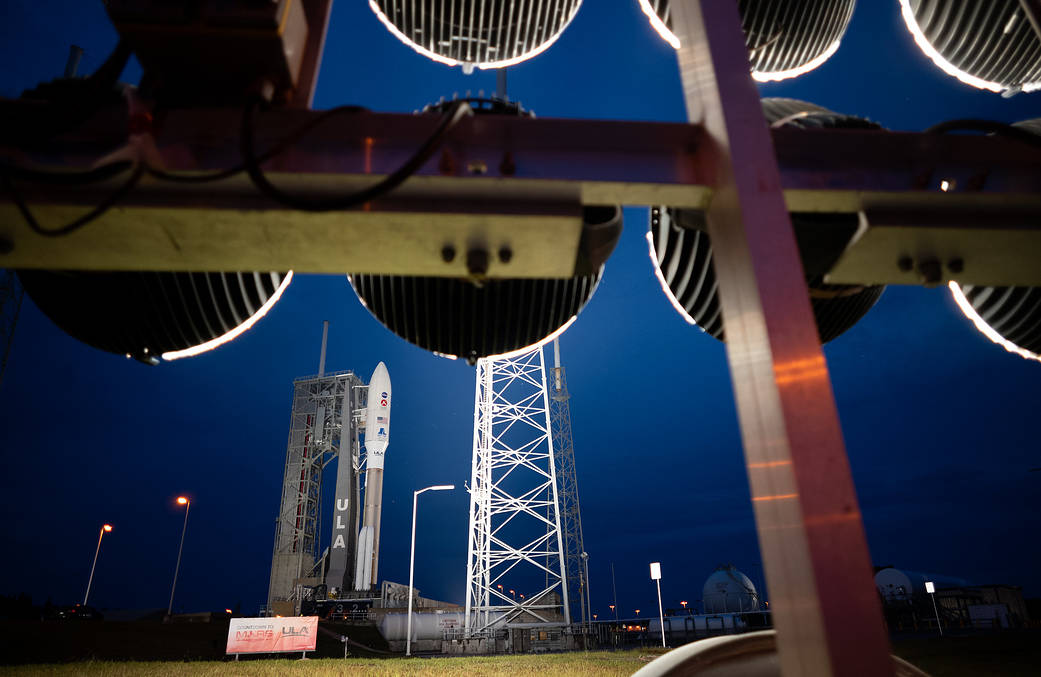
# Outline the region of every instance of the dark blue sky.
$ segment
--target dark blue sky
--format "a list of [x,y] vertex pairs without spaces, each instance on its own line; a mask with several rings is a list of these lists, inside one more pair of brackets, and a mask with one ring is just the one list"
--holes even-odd
[[[202,356],[152,368],[85,347],[58,330],[26,300],[0,395],[0,490],[7,537],[0,569],[0,591],[69,603],[82,598],[100,524],[113,523],[99,560],[91,602],[105,607],[161,607],[167,604],[183,514],[172,501],[182,491],[194,497],[175,607],[191,611],[241,605],[250,614],[266,599],[274,519],[278,509],[293,377],[316,373],[322,320],[331,320],[328,369],[354,369],[366,379],[380,359],[387,363],[394,385],[393,425],[385,472],[381,578],[407,582],[411,491],[424,485],[469,480],[473,414],[474,368],[434,357],[388,333],[361,307],[343,276],[298,276],[268,317],[232,344]],[[1041,546],[1038,541],[1041,494],[1041,453],[1036,424],[1040,365],[1010,355],[981,336],[961,315],[945,289],[890,288],[861,324],[825,347],[874,562],[962,577],[975,582],[1021,584],[1028,595],[1041,595]],[[615,562],[620,609],[651,608],[655,598],[646,563],[662,561],[665,606],[699,599],[702,583],[716,565],[731,561],[760,583],[759,555],[723,346],[676,316],[652,274],[645,241],[646,209],[626,209],[626,229],[595,298],[561,341],[569,387],[594,611],[606,615],[611,598],[610,562]],[[633,0],[587,1],[571,26],[549,52],[510,70],[510,94],[542,117],[679,121],[685,118],[674,54],[652,31]],[[761,86],[763,96],[790,96],[875,120],[892,129],[917,130],[956,116],[1010,121],[1041,116],[1041,94],[1003,98],[962,85],[926,62],[901,23],[897,1],[861,1],[841,47],[829,63],[797,80]],[[318,109],[351,102],[382,111],[411,111],[456,92],[495,90],[494,73],[467,76],[419,57],[387,33],[362,1],[335,4],[316,100]],[[100,3],[12,1],[0,8],[0,94],[7,97],[61,74],[70,42],[85,47],[84,71],[96,69],[117,41]],[[465,583],[468,496],[461,490],[421,497],[416,585],[428,596],[462,603]],[[654,410],[662,424],[653,436],[639,426]]]

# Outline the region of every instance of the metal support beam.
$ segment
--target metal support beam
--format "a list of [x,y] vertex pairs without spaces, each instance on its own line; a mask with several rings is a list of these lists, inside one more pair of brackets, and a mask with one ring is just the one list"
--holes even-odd
[[[0,239],[12,247],[0,247],[0,267],[111,270],[279,270],[465,276],[464,256],[445,264],[440,251],[449,242],[462,252],[474,239],[511,246],[515,256],[509,264],[492,261],[489,277],[567,277],[573,273],[582,206],[612,204],[705,208],[710,200],[716,167],[700,125],[666,123],[481,117],[460,122],[439,154],[402,186],[357,210],[308,214],[285,208],[264,196],[243,176],[205,184],[168,183],[147,177],[105,216],[64,238],[46,238],[31,232],[6,191],[0,191]],[[1036,171],[1036,151],[1031,146],[1003,138],[870,131],[774,129],[773,134],[786,202],[789,210],[901,214],[905,223],[942,240],[948,224],[916,218],[918,213],[955,214],[959,236],[988,240],[992,256],[984,260],[967,239],[957,246],[966,268],[960,279],[968,284],[1041,284],[1041,267],[1034,265],[1041,242],[1041,173]],[[266,167],[276,185],[303,195],[325,196],[358,190],[399,167],[435,129],[438,117],[346,112],[322,122]],[[240,165],[238,138],[241,112],[229,109],[172,110],[156,123],[155,143],[166,169],[175,172],[204,172]],[[4,163],[84,169],[126,141],[126,110],[103,110],[81,127],[29,152],[0,142]],[[122,177],[111,183],[82,186],[14,183],[44,227],[54,227],[80,216],[111,193]],[[267,148],[322,113],[284,108],[257,116],[258,148]],[[917,282],[915,276],[898,272],[893,252],[885,249],[882,268],[863,280],[861,266],[836,271],[836,282]],[[24,102],[0,100],[0,122],[25,117]],[[876,240],[864,236],[855,245],[874,248]],[[967,221],[969,212],[986,212],[987,218]],[[994,279],[1020,269],[1015,280]],[[943,179],[957,188],[942,192]]]
[[678,57],[689,119],[705,128],[717,168],[715,190],[707,217],[727,334],[727,347],[765,571],[772,599],[782,673],[789,675],[890,675],[894,674],[877,594],[873,586],[869,555],[825,362],[821,350],[771,140],[752,78],[736,3],[713,0],[673,0],[673,27],[682,45]]

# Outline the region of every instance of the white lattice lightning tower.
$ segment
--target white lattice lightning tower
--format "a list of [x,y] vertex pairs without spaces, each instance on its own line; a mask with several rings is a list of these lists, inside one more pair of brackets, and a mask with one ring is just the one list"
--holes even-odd
[[588,555],[585,550],[577,478],[568,391],[565,370],[561,365],[559,339],[553,340],[554,366],[550,369],[549,390],[550,413],[563,535],[567,580],[572,606],[572,618],[576,616],[574,607],[577,601],[579,619],[583,623],[592,620],[588,574]]
[[477,636],[512,622],[558,624],[570,624],[565,557],[545,366],[541,347],[516,356],[478,360],[475,396],[473,450],[465,630],[468,636]]

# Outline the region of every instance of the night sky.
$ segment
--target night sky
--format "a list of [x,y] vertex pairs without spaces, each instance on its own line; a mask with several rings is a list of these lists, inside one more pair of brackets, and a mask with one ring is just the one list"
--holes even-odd
[[[5,556],[0,559],[0,594],[30,593],[37,603],[81,601],[102,522],[116,527],[104,540],[90,601],[97,607],[166,608],[184,513],[173,501],[181,492],[193,498],[174,610],[197,611],[237,606],[250,615],[265,601],[285,454],[293,378],[317,373],[322,320],[331,321],[328,370],[355,369],[366,381],[379,360],[387,363],[395,391],[385,475],[380,578],[407,583],[411,491],[430,484],[455,483],[461,489],[421,496],[416,583],[425,596],[462,603],[465,589],[468,496],[461,488],[470,475],[475,369],[430,355],[387,332],[362,308],[343,276],[298,276],[267,318],[231,344],[196,358],[150,367],[86,347],[60,331],[26,298],[0,393],[0,487]],[[718,564],[732,562],[760,585],[762,574],[724,346],[683,321],[662,294],[647,257],[645,209],[626,209],[624,233],[595,298],[560,341],[570,389],[579,485],[594,612],[607,616],[614,561],[620,611],[654,608],[655,592],[646,564],[662,561],[664,606],[700,599],[703,581]],[[971,582],[1022,585],[1026,596],[1041,596],[1041,478],[1037,420],[1040,365],[1012,355],[986,340],[958,310],[946,289],[890,288],[862,322],[825,348],[874,563],[965,578]],[[542,117],[683,121],[685,117],[674,53],[652,30],[633,0],[591,0],[551,50],[510,70],[509,94]],[[797,80],[760,86],[763,95],[800,98],[900,130],[920,130],[946,118],[977,117],[1011,122],[1041,115],[1041,93],[1007,98],[970,88],[941,73],[920,53],[901,22],[897,0],[861,0],[840,49],[828,63]],[[379,111],[409,112],[451,94],[495,90],[493,71],[468,76],[420,57],[387,33],[363,1],[335,3],[315,105],[359,104]],[[118,40],[100,3],[12,0],[0,9],[0,95],[8,97],[61,74],[71,42],[86,48],[81,73],[95,70]],[[131,65],[123,79],[136,83],[141,70]],[[659,428],[640,427],[653,414]]]

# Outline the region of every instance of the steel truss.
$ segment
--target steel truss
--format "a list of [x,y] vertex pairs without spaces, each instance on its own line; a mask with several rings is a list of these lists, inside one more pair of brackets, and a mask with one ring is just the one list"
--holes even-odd
[[298,585],[319,585],[324,581],[319,559],[321,525],[321,504],[323,469],[338,457],[342,463],[349,459],[355,471],[360,465],[358,447],[355,436],[348,433],[346,440],[340,435],[344,428],[345,399],[350,389],[364,384],[353,372],[343,371],[320,376],[303,377],[295,380],[289,435],[280,508],[276,523],[267,608],[272,609],[275,603],[299,600]]
[[541,348],[516,356],[478,361],[476,383],[468,558],[465,635],[477,636],[512,622],[571,623],[555,463],[543,353]]
[[575,618],[575,601],[578,607],[578,616],[583,623],[592,620],[588,574],[588,555],[585,550],[582,526],[569,401],[565,371],[560,362],[559,342],[554,340],[554,366],[550,371],[549,395],[551,428],[561,509],[561,523],[564,537],[565,567],[573,618]]

